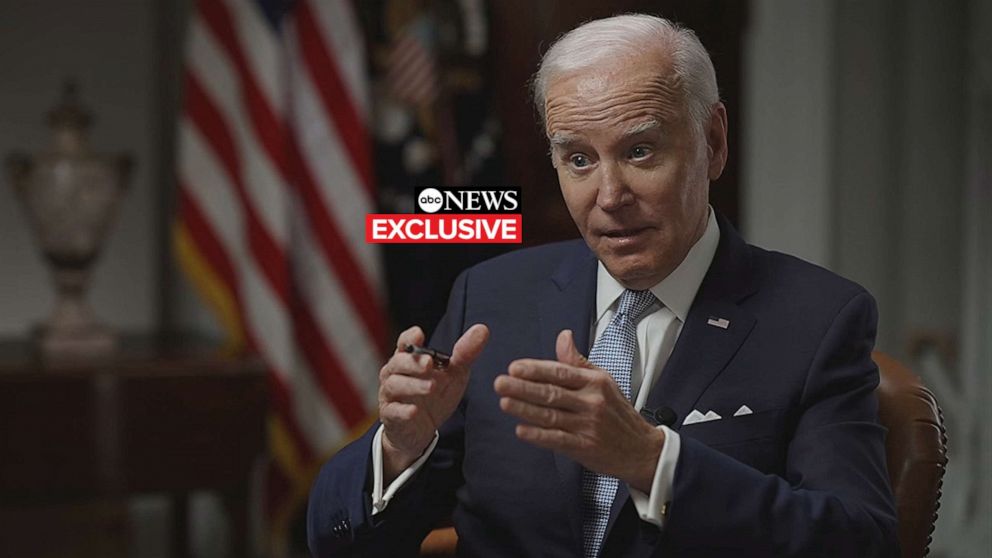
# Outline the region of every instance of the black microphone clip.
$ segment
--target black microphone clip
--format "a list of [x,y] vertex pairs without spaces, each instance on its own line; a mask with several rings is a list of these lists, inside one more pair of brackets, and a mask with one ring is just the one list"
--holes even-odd
[[645,418],[650,423],[655,426],[663,425],[670,427],[676,423],[677,415],[674,410],[667,406],[663,406],[656,409],[643,408],[640,412],[641,416]]

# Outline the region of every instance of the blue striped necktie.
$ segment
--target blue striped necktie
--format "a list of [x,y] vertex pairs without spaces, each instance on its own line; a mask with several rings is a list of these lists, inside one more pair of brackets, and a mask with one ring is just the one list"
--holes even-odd
[[[610,373],[627,400],[631,399],[631,370],[637,348],[636,324],[656,299],[649,290],[639,291],[625,290],[621,296],[616,313],[603,333],[594,344],[589,356],[589,361]],[[584,553],[585,558],[595,558],[599,553],[607,525],[611,506],[619,485],[618,478],[596,473],[583,469],[582,480],[582,509]]]

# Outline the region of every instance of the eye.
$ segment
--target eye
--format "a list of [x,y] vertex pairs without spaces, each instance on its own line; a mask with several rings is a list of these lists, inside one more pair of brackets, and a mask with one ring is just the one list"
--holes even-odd
[[648,146],[643,145],[639,145],[632,148],[629,153],[629,157],[632,159],[643,159],[650,156],[651,152]]
[[569,161],[572,166],[576,168],[584,168],[590,165],[589,159],[585,154],[577,153],[573,154],[569,157]]

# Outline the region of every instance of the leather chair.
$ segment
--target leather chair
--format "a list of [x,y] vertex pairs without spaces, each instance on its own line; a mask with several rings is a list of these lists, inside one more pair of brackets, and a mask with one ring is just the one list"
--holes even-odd
[[921,558],[927,556],[937,516],[943,477],[947,463],[946,450],[947,441],[942,412],[932,392],[907,368],[889,356],[875,351],[873,358],[880,368],[880,384],[878,388],[880,421],[889,429],[886,443],[887,461],[892,489],[895,497],[899,524],[898,533],[903,558]]
[[421,547],[420,556],[427,558],[454,558],[456,554],[457,541],[458,537],[453,527],[448,526],[437,528],[430,532],[423,542]]
[[[903,558],[921,558],[927,556],[937,516],[943,476],[946,465],[946,434],[943,424],[942,412],[932,392],[907,368],[884,353],[874,352],[873,358],[879,367],[880,383],[878,389],[880,421],[889,430],[886,442],[887,461],[892,489],[895,496],[898,520],[898,534]],[[424,541],[420,555],[438,558],[455,556],[457,535],[451,526],[433,530]]]

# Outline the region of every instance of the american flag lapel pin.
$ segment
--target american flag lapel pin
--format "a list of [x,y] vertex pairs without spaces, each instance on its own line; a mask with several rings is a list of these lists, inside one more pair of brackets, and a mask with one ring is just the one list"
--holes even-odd
[[723,329],[727,329],[730,325],[730,321],[724,318],[717,318],[712,316],[707,320],[707,324],[713,326]]

